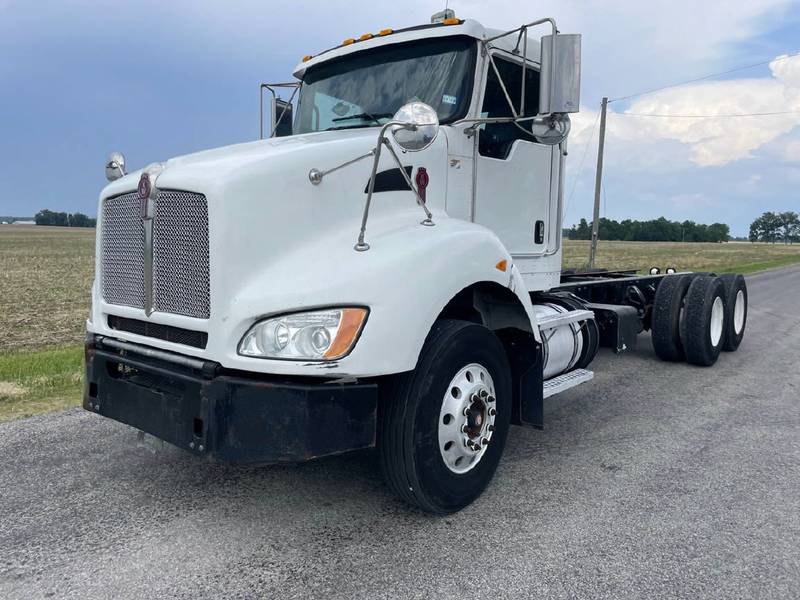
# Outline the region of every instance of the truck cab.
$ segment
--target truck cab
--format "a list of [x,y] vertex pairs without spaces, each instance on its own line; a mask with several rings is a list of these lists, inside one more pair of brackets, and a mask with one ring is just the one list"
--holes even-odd
[[266,139],[178,157],[127,173],[122,154],[114,153],[105,165],[109,182],[99,198],[96,268],[87,332],[84,407],[204,457],[240,462],[293,462],[376,446],[388,484],[405,500],[431,512],[453,512],[475,499],[487,485],[499,461],[511,423],[542,427],[544,398],[592,379],[588,367],[602,342],[618,351],[633,344],[637,333],[649,327],[659,274],[640,278],[625,272],[564,277],[561,268],[561,228],[569,117],[579,106],[580,36],[559,34],[552,19],[541,19],[509,31],[492,30],[448,12],[421,26],[365,34],[300,61],[291,83],[261,85],[261,94],[270,93]]

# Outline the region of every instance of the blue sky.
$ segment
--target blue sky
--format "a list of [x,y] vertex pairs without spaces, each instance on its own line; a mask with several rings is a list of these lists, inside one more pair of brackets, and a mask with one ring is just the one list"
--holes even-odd
[[[31,215],[42,208],[95,213],[98,191],[104,186],[103,163],[110,150],[123,150],[131,167],[210,147],[255,139],[258,127],[258,82],[286,80],[299,57],[334,45],[342,39],[389,26],[395,28],[424,22],[444,3],[417,0],[395,3],[355,0],[348,2],[127,2],[24,2],[0,0],[0,214]],[[528,1],[506,0],[488,2],[450,1],[459,16],[477,18],[489,26],[511,27],[544,15],[557,17],[562,31],[583,33],[583,112],[576,118],[568,166],[566,225],[590,215],[597,134],[589,138],[601,96],[618,96],[800,51],[800,2],[785,0],[708,2],[595,0],[537,2],[531,14]],[[612,114],[608,123],[605,215],[614,218],[667,218],[730,222],[734,233],[745,234],[750,220],[765,210],[800,210],[800,114],[777,117],[693,121],[646,119]],[[702,82],[610,105],[613,112],[753,112],[800,109],[800,57],[722,77],[722,82]]]

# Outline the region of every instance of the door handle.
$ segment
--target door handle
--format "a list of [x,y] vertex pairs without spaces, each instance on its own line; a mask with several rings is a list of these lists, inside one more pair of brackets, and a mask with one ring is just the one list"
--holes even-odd
[[540,220],[536,220],[534,228],[534,238],[535,244],[544,244],[544,236],[545,230],[544,221]]

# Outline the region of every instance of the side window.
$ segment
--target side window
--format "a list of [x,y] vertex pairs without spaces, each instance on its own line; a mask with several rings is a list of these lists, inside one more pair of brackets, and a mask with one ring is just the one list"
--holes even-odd
[[[524,133],[515,123],[485,124],[479,131],[479,153],[484,156],[503,159],[508,157],[514,142],[518,139],[533,142],[533,136]],[[481,117],[509,117],[513,115],[493,68],[489,65]],[[518,108],[521,97],[522,67],[520,63],[505,60],[495,56],[494,61],[514,106]],[[525,79],[525,107],[524,116],[533,116],[538,114],[539,90],[539,72],[532,68],[526,68]]]

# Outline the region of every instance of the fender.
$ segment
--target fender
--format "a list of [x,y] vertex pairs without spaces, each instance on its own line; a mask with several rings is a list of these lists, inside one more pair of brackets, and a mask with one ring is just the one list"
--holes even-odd
[[[352,230],[343,235],[327,236],[284,257],[250,280],[248,287],[237,295],[229,316],[231,328],[220,363],[229,368],[285,374],[364,377],[392,374],[412,370],[430,328],[447,303],[463,289],[479,282],[494,282],[513,291],[525,311],[537,340],[536,317],[520,273],[513,265],[509,253],[491,231],[479,225],[449,218],[442,212],[434,214],[435,227],[419,226],[419,208],[406,215],[395,214],[371,222],[371,249],[366,252],[353,251]],[[370,312],[361,336],[349,355],[335,362],[304,362],[238,357],[235,349],[240,339],[253,323],[268,316],[329,306],[366,305]],[[506,260],[505,271],[496,266]],[[414,224],[397,227],[397,221]]]

